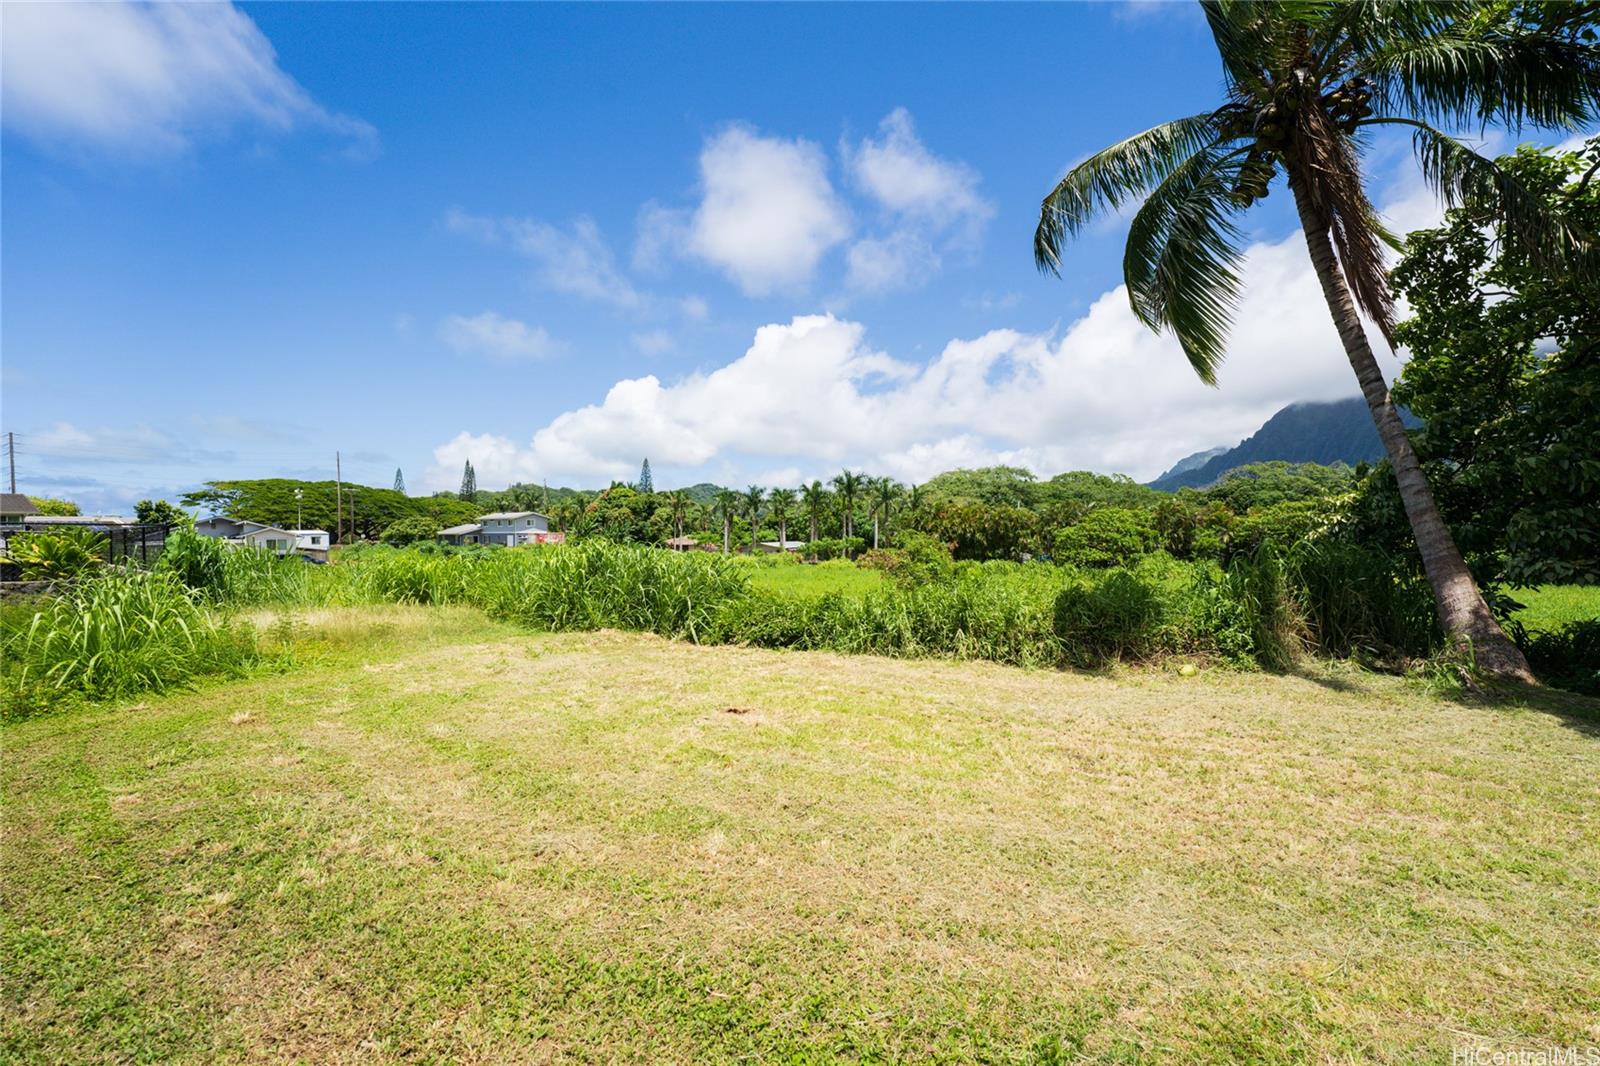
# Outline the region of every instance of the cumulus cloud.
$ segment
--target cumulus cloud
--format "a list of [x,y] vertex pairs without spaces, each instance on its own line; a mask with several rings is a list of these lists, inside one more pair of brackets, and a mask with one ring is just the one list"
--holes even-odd
[[305,127],[339,137],[350,156],[369,157],[379,146],[376,131],[365,121],[327,110],[279,66],[271,45],[249,17],[229,4],[97,4],[43,3],[7,5],[0,54],[0,84],[5,124],[43,142],[141,155],[185,150],[197,136],[220,133],[242,125],[284,132]]
[[440,324],[439,333],[441,340],[458,352],[484,355],[495,361],[510,363],[544,359],[560,352],[563,348],[544,328],[527,324],[517,319],[507,318],[491,310],[473,316],[450,315]]
[[634,262],[644,267],[659,265],[668,254],[694,258],[718,268],[748,295],[761,296],[804,288],[826,252],[847,239],[851,231],[850,215],[829,179],[827,158],[817,145],[805,140],[764,136],[745,126],[732,126],[706,140],[699,159],[701,200],[693,210],[667,208],[649,203],[641,213]]
[[645,298],[618,269],[613,255],[592,217],[580,216],[566,230],[534,218],[496,218],[474,215],[457,207],[446,212],[445,225],[449,230],[487,243],[506,245],[535,263],[534,282],[544,288],[627,309],[642,307]]
[[955,466],[1003,462],[1026,466],[1042,474],[1084,468],[1152,477],[1185,453],[1240,440],[1288,402],[1352,396],[1356,386],[1331,324],[1298,232],[1278,241],[1249,248],[1245,299],[1216,391],[1198,382],[1172,338],[1151,333],[1132,316],[1121,286],[1100,296],[1083,316],[1055,334],[997,330],[951,343],[924,365],[897,359],[870,346],[864,325],[830,316],[805,316],[760,328],[746,352],[714,371],[667,383],[652,375],[618,381],[599,402],[558,415],[522,445],[504,436],[464,433],[436,449],[435,487],[447,487],[469,457],[485,481],[535,477],[591,483],[630,475],[644,453],[663,475],[690,478],[712,466],[754,471],[794,468],[815,477],[848,465],[915,481]]
[[973,248],[995,207],[979,194],[980,175],[967,164],[937,157],[918,138],[911,115],[899,107],[881,121],[877,137],[867,137],[854,146],[845,141],[840,149],[853,183],[879,208],[878,232],[858,240],[847,253],[846,289],[872,294],[921,285],[942,267],[942,251]]

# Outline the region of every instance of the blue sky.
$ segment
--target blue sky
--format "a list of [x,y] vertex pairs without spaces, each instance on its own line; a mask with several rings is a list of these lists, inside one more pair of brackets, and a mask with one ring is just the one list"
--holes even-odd
[[[1251,294],[1219,389],[1200,387],[1170,341],[1136,327],[1119,292],[1121,221],[1110,219],[1072,247],[1065,281],[1038,276],[1029,249],[1039,199],[1070,164],[1137,129],[1203,108],[1217,93],[1217,63],[1191,4],[831,6],[268,5],[204,8],[6,7],[4,16],[3,423],[18,434],[18,488],[113,509],[220,477],[330,476],[337,448],[349,479],[385,486],[400,466],[413,492],[454,487],[467,457],[486,488],[517,480],[599,486],[651,459],[658,487],[697,481],[788,483],[854,466],[915,481],[952,466],[1010,460],[1048,474],[1080,466],[1150,478],[1185,453],[1241,438],[1284,403],[1354,393],[1280,192],[1252,217]],[[1425,221],[1434,208],[1404,178],[1403,156],[1378,150],[1379,198],[1402,222]]]

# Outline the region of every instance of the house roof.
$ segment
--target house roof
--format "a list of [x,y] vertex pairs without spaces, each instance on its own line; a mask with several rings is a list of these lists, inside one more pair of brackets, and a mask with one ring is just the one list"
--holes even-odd
[[694,546],[699,543],[696,538],[687,536],[670,538],[665,542],[667,546],[678,547]]
[[94,526],[136,526],[140,524],[137,518],[125,516],[102,515],[49,516],[43,515],[31,514],[26,517],[25,525]]
[[[807,543],[802,540],[791,539],[783,542],[781,546],[788,548],[802,548]],[[780,542],[775,540],[759,542],[764,546],[774,548],[780,547]]]
[[480,523],[468,523],[439,530],[439,536],[458,536],[481,531],[482,527]]
[[38,508],[26,495],[17,493],[0,493],[0,513],[11,515],[32,515],[37,513]]
[[310,528],[304,529],[294,529],[288,531],[300,535],[319,534],[326,535],[329,532],[323,529]]
[[291,531],[278,527],[251,522],[245,524],[255,527],[246,531],[241,539],[247,539],[262,533],[279,533],[292,536],[293,535]]
[[480,517],[480,522],[491,519],[511,519],[527,517],[533,517],[546,518],[548,517],[536,511],[514,511],[510,512],[496,512],[485,514]]

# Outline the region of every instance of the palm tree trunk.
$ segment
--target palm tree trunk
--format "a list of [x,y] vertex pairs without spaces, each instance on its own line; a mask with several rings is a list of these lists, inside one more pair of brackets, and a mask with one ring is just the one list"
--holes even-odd
[[815,508],[810,513],[810,539],[813,543],[818,540],[817,531],[818,516]]
[[1498,625],[1484,600],[1440,512],[1373,353],[1329,239],[1327,221],[1296,180],[1290,180],[1310,256],[1340,338],[1395,474],[1401,498],[1433,592],[1441,627],[1454,644],[1469,644],[1479,668],[1492,677],[1531,682],[1535,680],[1520,650]]
[[731,520],[725,515],[724,522],[723,553],[728,554],[730,550],[731,524]]
[[874,513],[873,520],[873,547],[875,551],[879,548],[879,517],[877,513]]

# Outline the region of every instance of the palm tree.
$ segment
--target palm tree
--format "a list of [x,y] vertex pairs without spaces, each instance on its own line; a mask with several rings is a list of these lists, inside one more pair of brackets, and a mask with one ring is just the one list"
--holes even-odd
[[796,493],[792,490],[784,488],[777,488],[771,491],[769,499],[771,515],[778,525],[779,539],[781,550],[787,550],[787,519],[789,511],[796,503]]
[[751,554],[755,556],[758,546],[758,526],[766,496],[765,490],[757,485],[750,485],[742,497],[744,512],[751,522]]
[[853,515],[856,498],[863,488],[866,481],[865,475],[845,470],[832,479],[832,484],[839,502],[842,516],[842,536],[848,540],[853,534]]
[[715,508],[721,514],[723,526],[723,553],[728,555],[731,545],[731,522],[733,517],[740,505],[742,498],[740,494],[730,489],[720,489],[715,495]]
[[820,516],[827,506],[828,498],[828,491],[819,480],[814,480],[801,488],[801,496],[809,518],[810,542],[818,541],[818,524]]
[[875,550],[879,547],[880,522],[885,529],[892,504],[903,494],[903,486],[888,476],[870,480],[869,485],[871,493],[871,510],[873,522],[873,546]]
[[1410,130],[1424,177],[1447,205],[1471,205],[1502,224],[1521,251],[1548,261],[1578,260],[1583,237],[1498,166],[1436,127],[1488,124],[1584,127],[1600,113],[1600,47],[1583,39],[1589,23],[1581,5],[1504,5],[1206,0],[1202,6],[1222,62],[1227,97],[1220,107],[1158,126],[1099,152],[1070,171],[1043,202],[1033,251],[1039,269],[1059,273],[1063,245],[1096,215],[1144,199],[1131,224],[1124,257],[1125,279],[1134,315],[1154,330],[1170,329],[1201,380],[1214,383],[1240,288],[1238,215],[1263,196],[1277,173],[1285,174],[1326,303],[1387,452],[1444,629],[1457,644],[1470,644],[1480,667],[1491,675],[1532,680],[1523,656],[1495,622],[1443,520],[1370,347],[1358,310],[1390,337],[1395,313],[1381,246],[1391,242],[1363,188],[1361,165],[1365,129],[1392,127]]
[[668,494],[668,504],[674,527],[674,536],[681,539],[684,534],[684,525],[690,504],[689,496],[681,488]]

